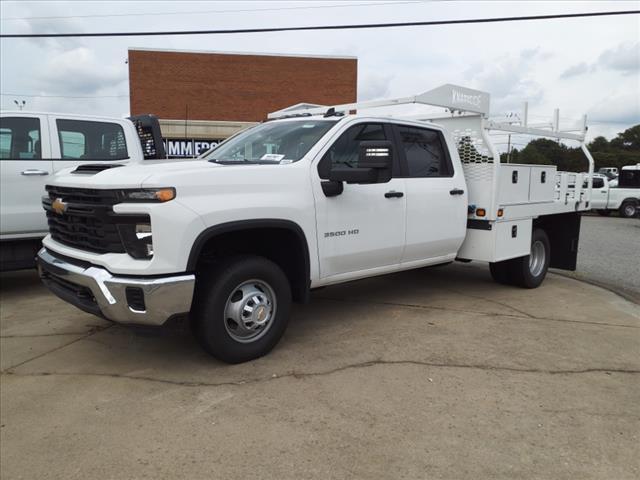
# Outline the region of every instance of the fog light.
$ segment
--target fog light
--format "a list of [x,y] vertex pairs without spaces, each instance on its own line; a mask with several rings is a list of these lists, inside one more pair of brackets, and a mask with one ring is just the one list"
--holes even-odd
[[151,223],[132,223],[130,224],[122,224],[118,225],[118,229],[123,244],[127,253],[135,259],[148,259],[152,257],[154,253],[152,237]]
[[152,235],[151,229],[151,225],[149,224],[136,224],[135,229],[136,227],[136,237],[140,240],[141,240]]

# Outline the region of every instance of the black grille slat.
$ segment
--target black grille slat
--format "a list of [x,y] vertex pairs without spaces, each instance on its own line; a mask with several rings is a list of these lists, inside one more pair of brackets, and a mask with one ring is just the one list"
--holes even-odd
[[85,189],[53,186],[47,186],[46,188],[50,199],[63,198],[65,202],[83,204],[113,205],[119,202],[117,191],[113,190]]
[[[97,253],[126,253],[117,225],[148,220],[148,215],[118,215],[113,212],[113,205],[119,203],[119,192],[115,190],[101,190],[51,186],[46,186],[48,196],[44,197],[42,202],[46,213],[50,233],[53,239],[65,245],[80,249]],[[56,199],[61,199],[66,205],[65,211],[61,214],[54,211],[53,204]]]

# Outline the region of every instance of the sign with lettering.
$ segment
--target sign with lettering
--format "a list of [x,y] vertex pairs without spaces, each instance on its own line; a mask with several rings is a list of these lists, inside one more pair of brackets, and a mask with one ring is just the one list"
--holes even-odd
[[168,158],[181,158],[196,157],[201,154],[220,143],[223,139],[209,140],[187,139],[164,139],[165,150]]

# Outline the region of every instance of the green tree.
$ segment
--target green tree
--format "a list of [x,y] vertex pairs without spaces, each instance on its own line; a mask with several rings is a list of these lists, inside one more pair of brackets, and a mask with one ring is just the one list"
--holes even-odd
[[[573,148],[553,140],[539,138],[532,141],[519,152],[514,149],[511,156],[511,163],[534,164],[553,164],[558,166],[558,170],[581,172],[586,171],[587,163],[583,153],[579,147]],[[620,170],[623,166],[640,163],[640,124],[619,133],[615,138],[609,141],[603,136],[596,137],[588,144],[588,148],[594,158],[596,172],[601,167],[616,167]],[[501,154],[501,162],[507,162],[507,154]]]
[[612,139],[610,145],[614,148],[629,151],[633,151],[640,152],[640,125],[636,125],[618,134],[616,138]]

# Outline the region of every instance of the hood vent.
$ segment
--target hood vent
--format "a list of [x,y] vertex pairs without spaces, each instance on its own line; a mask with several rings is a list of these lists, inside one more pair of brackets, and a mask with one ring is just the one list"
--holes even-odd
[[72,173],[77,174],[95,174],[108,169],[125,166],[121,164],[85,164],[77,167]]

